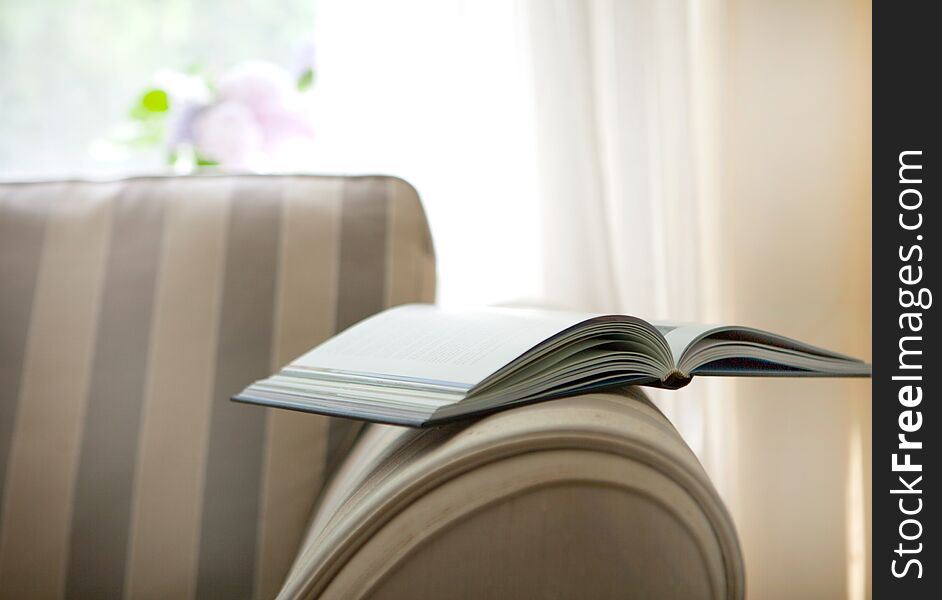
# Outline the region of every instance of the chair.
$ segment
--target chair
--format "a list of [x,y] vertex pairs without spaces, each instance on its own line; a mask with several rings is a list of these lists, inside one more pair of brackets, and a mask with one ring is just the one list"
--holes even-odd
[[384,307],[433,299],[435,274],[431,238],[416,192],[402,180],[386,177],[240,176],[146,177],[104,182],[69,181],[0,184],[0,598],[111,597],[147,598],[458,597],[742,597],[742,561],[731,520],[698,462],[668,421],[637,390],[581,396],[512,410],[473,422],[415,430],[235,404],[227,397],[333,334]]

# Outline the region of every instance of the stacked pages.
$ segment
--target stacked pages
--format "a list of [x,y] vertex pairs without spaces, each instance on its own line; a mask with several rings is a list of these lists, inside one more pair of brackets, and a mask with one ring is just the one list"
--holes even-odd
[[358,323],[292,362],[279,373],[257,382],[232,399],[238,401],[365,420],[422,427],[520,404],[629,384],[676,389],[688,383],[692,376],[870,376],[870,366],[862,361],[770,333],[750,328],[652,322],[629,316],[523,309],[446,310],[432,305],[413,305],[396,307]]

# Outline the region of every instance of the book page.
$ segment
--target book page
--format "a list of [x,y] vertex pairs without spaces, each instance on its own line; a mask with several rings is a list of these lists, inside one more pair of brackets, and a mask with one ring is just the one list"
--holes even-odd
[[678,364],[683,353],[694,340],[712,330],[717,328],[717,326],[692,323],[673,322],[663,321],[652,321],[652,323],[664,336],[670,347],[675,366]]
[[430,305],[413,304],[390,309],[357,324],[294,361],[291,366],[312,369],[383,375],[398,379],[411,379],[423,383],[455,384],[470,388],[538,344],[566,329],[598,315],[592,314],[531,309],[507,309],[493,308],[453,311]]
[[683,365],[684,370],[693,370],[698,374],[706,373],[699,368],[705,364],[722,360],[739,362],[715,366],[711,372],[717,374],[747,373],[769,375],[782,373],[782,367],[820,373],[861,375],[869,372],[869,367],[857,359],[782,336],[753,328],[696,324],[659,322],[655,324],[668,342],[676,365],[680,366],[681,358],[696,341],[697,351],[686,357],[688,364],[692,358],[694,363]]

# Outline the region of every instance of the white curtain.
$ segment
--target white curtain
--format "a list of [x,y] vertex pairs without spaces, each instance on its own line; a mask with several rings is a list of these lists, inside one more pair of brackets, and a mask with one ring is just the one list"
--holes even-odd
[[[539,199],[543,208],[543,293],[548,302],[574,308],[634,314],[648,318],[707,322],[714,320],[704,282],[712,281],[716,265],[702,215],[709,209],[698,187],[696,97],[693,91],[693,52],[689,6],[685,0],[621,2],[617,0],[553,0],[528,3],[527,21],[536,104]],[[711,463],[718,457],[705,446],[706,413],[717,384],[698,385],[696,402],[684,398],[690,394],[656,394],[656,399],[724,485],[725,470]],[[711,432],[711,439],[731,441],[729,430]]]

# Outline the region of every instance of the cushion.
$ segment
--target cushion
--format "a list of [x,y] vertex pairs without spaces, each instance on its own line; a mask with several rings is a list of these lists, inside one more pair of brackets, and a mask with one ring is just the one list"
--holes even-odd
[[199,176],[135,178],[108,182],[68,181],[0,184],[0,579],[3,597],[175,597],[224,598],[273,597],[282,584],[326,477],[359,431],[356,422],[232,403],[227,398],[255,379],[262,378],[336,332],[390,305],[434,299],[434,258],[426,221],[415,191],[402,180],[383,177]]

